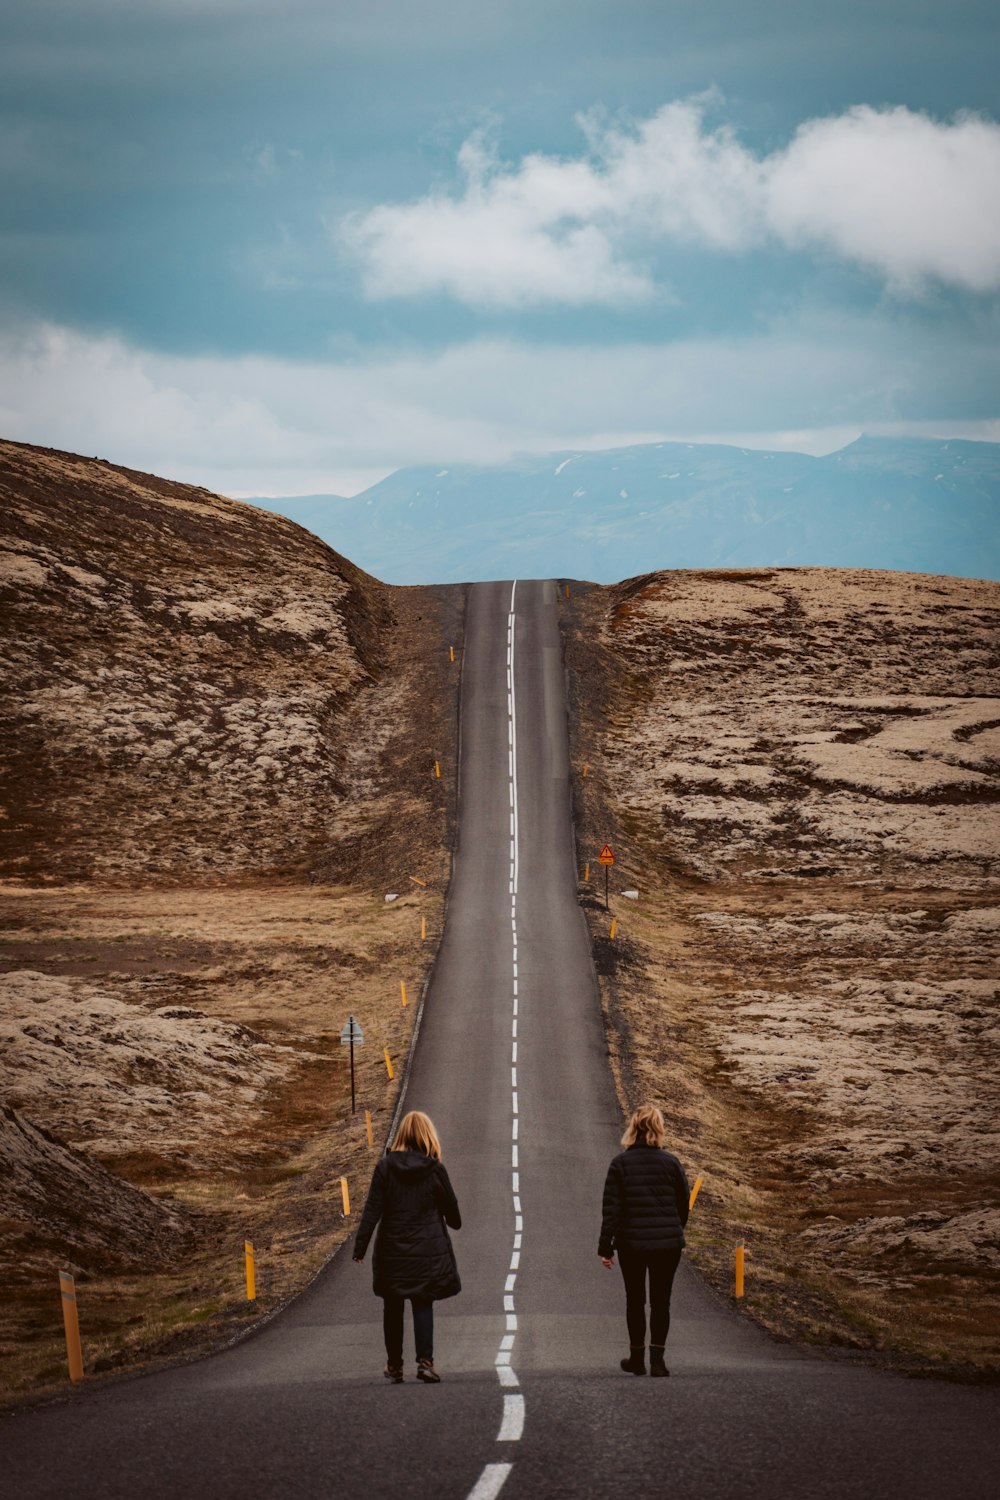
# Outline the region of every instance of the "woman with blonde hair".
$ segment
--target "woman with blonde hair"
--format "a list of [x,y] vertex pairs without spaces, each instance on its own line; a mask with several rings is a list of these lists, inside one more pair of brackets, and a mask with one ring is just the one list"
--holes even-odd
[[378,1225],[373,1258],[373,1290],[383,1301],[383,1321],[387,1363],[383,1374],[396,1384],[403,1381],[404,1303],[411,1301],[418,1379],[428,1384],[441,1381],[433,1360],[433,1302],[456,1295],[462,1288],[448,1228],[461,1229],[461,1218],[456,1198],[441,1158],[440,1142],[432,1120],[419,1110],[404,1115],[390,1147],[377,1163],[358,1231],[353,1260],[361,1264],[372,1235]]
[[679,1264],[689,1209],[689,1187],[679,1160],[664,1149],[667,1131],[661,1110],[648,1103],[634,1110],[622,1139],[623,1151],[611,1162],[604,1187],[602,1221],[598,1252],[606,1269],[612,1269],[616,1249],[626,1289],[626,1316],[630,1348],[629,1357],[620,1361],[622,1370],[637,1375],[645,1375],[647,1280],[650,1315],[650,1376],[668,1376],[664,1352],[669,1328],[672,1285]]

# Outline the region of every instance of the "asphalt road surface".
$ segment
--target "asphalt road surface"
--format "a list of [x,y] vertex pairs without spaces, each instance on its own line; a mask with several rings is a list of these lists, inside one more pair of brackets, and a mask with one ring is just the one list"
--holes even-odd
[[370,1266],[352,1264],[348,1245],[312,1287],[256,1337],[194,1365],[74,1393],[60,1405],[16,1413],[0,1422],[0,1493],[11,1500],[160,1497],[454,1500],[531,1497],[839,1497],[995,1497],[1000,1491],[1000,1402],[994,1392],[861,1370],[776,1344],[719,1301],[683,1266],[676,1286],[666,1381],[639,1380],[617,1369],[626,1344],[621,1276],[603,1270],[596,1254],[601,1186],[622,1126],[609,1075],[587,936],[577,900],[570,816],[564,679],[552,583],[507,583],[470,589],[464,659],[458,850],[442,950],[424,1008],[404,1103],[434,1116],[466,1224],[455,1239],[464,1285],[462,1296],[437,1307],[435,1353],[444,1383],[428,1388],[413,1380],[411,1329],[407,1327],[407,1382],[399,1388],[383,1381],[380,1305],[371,1293]]

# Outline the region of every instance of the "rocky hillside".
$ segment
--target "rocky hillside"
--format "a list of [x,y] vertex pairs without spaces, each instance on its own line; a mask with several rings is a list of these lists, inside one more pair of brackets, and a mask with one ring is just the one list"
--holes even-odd
[[716,879],[821,875],[919,883],[928,877],[964,890],[989,878],[1000,841],[1000,584],[866,571],[804,569],[658,574],[620,585],[607,593],[606,641],[628,668],[628,690],[610,734],[609,753],[627,754],[631,770],[622,802],[638,832],[685,873]]
[[97,460],[11,443],[0,443],[0,602],[3,610],[2,675],[6,686],[0,716],[1,874],[62,879],[249,873],[302,869],[323,849],[348,791],[352,705],[382,669],[385,630],[392,618],[389,591],[290,521],[234,501]]
[[[461,642],[463,590],[387,589],[286,519],[199,490],[68,454],[0,442],[0,671],[0,1141],[0,1390],[15,1392],[66,1381],[56,1267],[76,1272],[87,1374],[202,1349],[240,1330],[303,1286],[348,1232],[338,1207],[341,1175],[361,1194],[392,1114],[402,1068],[389,1080],[382,1053],[405,1060],[416,1006],[401,1006],[401,982],[418,998],[441,934],[455,782],[459,667],[447,647]],[[357,1068],[358,1104],[373,1115],[374,1146],[355,1113],[339,1030],[350,1011],[369,1040]],[[258,1297],[248,1305],[242,1284],[243,1239],[257,1246]]]
[[4,1175],[5,1255],[18,1262],[22,1276],[27,1266],[50,1276],[52,1263],[71,1254],[76,1265],[96,1264],[106,1269],[140,1262],[154,1242],[163,1258],[169,1260],[182,1251],[189,1233],[179,1210],[159,1203],[114,1175],[92,1159],[34,1125],[9,1106],[0,1104],[0,1169]]
[[1000,1166],[995,1147],[1000,1107],[994,1062],[1000,1016],[1000,585],[940,577],[859,571],[769,570],[653,573],[565,604],[577,754],[590,770],[577,784],[582,864],[610,838],[619,857],[612,888],[638,888],[638,903],[612,897],[621,931],[610,945],[603,912],[590,911],[622,1092],[627,1100],[651,1094],[665,1103],[677,1149],[707,1183],[694,1226],[696,1256],[727,1290],[736,1237],[751,1242],[751,1308],[773,1326],[812,1339],[974,1363],[995,1363],[1000,1347]]

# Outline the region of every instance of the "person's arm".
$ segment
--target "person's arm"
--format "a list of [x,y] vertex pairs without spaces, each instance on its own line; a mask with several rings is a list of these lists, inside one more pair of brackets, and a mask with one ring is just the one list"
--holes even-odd
[[676,1188],[678,1212],[682,1227],[687,1225],[690,1209],[690,1188],[684,1170],[678,1160],[676,1166],[677,1183]]
[[602,1222],[598,1249],[598,1253],[602,1260],[609,1261],[613,1258],[615,1246],[615,1231],[619,1221],[621,1206],[621,1176],[620,1165],[616,1158],[609,1167],[604,1187],[602,1206]]
[[354,1260],[360,1262],[364,1257],[371,1237],[382,1214],[384,1204],[385,1166],[384,1159],[380,1159],[376,1165],[357,1234],[353,1255]]
[[453,1230],[460,1230],[462,1226],[461,1216],[458,1203],[446,1169],[440,1161],[435,1171],[435,1195],[446,1224]]

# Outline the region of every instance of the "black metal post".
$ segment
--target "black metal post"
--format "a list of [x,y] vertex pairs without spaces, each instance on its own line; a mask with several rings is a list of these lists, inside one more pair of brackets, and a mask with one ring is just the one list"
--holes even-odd
[[355,1077],[354,1054],[354,1019],[352,1015],[349,1019],[351,1085],[352,1115],[356,1112],[355,1095]]
[[607,864],[605,866],[605,899],[606,911],[609,911],[609,896],[608,892],[609,872],[609,868]]

